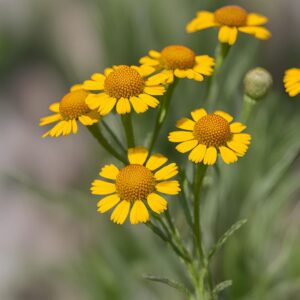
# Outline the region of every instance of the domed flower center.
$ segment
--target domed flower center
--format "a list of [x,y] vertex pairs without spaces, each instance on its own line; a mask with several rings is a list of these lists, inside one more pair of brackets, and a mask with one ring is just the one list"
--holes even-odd
[[121,169],[116,179],[116,188],[117,192],[122,200],[133,201],[146,199],[149,194],[155,191],[155,179],[152,172],[144,166],[135,164],[131,164]]
[[165,68],[174,70],[175,69],[186,69],[193,68],[195,64],[195,54],[191,49],[184,46],[178,45],[172,45],[164,48],[161,52],[161,63]]
[[237,27],[246,25],[248,15],[246,10],[239,6],[233,5],[228,5],[230,6],[225,6],[216,10],[214,14],[216,22],[222,25],[231,26],[235,26]]
[[110,96],[116,98],[129,98],[133,96],[137,96],[143,92],[144,85],[144,81],[141,75],[134,69],[128,66],[122,65],[117,68],[106,77],[104,84],[104,88],[106,93]]
[[68,93],[61,99],[59,107],[59,111],[63,118],[67,120],[74,119],[76,119],[82,115],[83,115],[89,112],[90,110],[86,104],[85,101],[89,93],[83,90],[77,90]]
[[229,123],[222,117],[215,114],[211,114],[205,116],[198,120],[195,125],[193,134],[200,144],[203,144],[207,146],[220,146],[225,144],[229,140],[231,135],[230,130]]

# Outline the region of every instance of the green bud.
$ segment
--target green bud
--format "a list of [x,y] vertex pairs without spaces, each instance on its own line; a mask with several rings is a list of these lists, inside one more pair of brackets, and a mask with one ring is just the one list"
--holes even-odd
[[249,97],[255,100],[259,100],[264,97],[265,97],[268,92],[273,84],[273,80],[271,75],[268,71],[263,68],[258,67],[249,71],[246,75],[244,79],[244,84],[245,94]]

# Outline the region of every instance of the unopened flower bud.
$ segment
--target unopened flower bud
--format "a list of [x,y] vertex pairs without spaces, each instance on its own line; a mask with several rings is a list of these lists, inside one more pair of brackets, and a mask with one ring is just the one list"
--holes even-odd
[[251,98],[255,100],[259,100],[264,97],[265,97],[272,85],[273,81],[271,74],[266,70],[263,68],[257,67],[257,68],[250,70],[246,75],[244,79],[244,84],[245,94]]

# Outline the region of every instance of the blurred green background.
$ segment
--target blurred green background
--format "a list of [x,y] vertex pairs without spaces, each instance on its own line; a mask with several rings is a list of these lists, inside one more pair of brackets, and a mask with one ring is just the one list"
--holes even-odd
[[[238,219],[248,218],[249,222],[234,236],[214,259],[213,268],[215,283],[228,279],[233,279],[233,285],[221,295],[219,299],[268,300],[300,300],[300,251],[299,158],[300,98],[290,99],[283,91],[282,78],[285,69],[300,66],[300,4],[299,0],[248,1],[194,0],[0,0],[0,131],[1,135],[0,178],[1,195],[0,224],[0,300],[84,300],[182,299],[182,295],[168,287],[142,279],[143,274],[159,275],[186,281],[184,270],[170,250],[144,226],[118,226],[109,221],[109,215],[99,215],[96,211],[97,199],[89,194],[89,183],[96,177],[101,166],[113,160],[96,143],[82,126],[78,135],[57,139],[40,139],[43,129],[38,127],[39,118],[48,114],[48,104],[60,99],[70,85],[81,81],[113,64],[134,64],[151,49],[160,49],[169,44],[182,44],[192,47],[197,53],[213,55],[218,36],[214,29],[187,35],[184,29],[187,22],[193,18],[197,10],[204,9],[212,10],[222,5],[235,3],[268,16],[273,37],[270,41],[260,42],[249,36],[241,34],[222,71],[218,107],[238,117],[242,101],[242,78],[248,69],[258,66],[266,67],[274,76],[274,90],[259,104],[250,121],[248,130],[254,137],[249,153],[234,166],[220,165],[220,175],[213,169],[207,178],[202,222],[206,232],[206,245],[209,246]],[[185,156],[177,154],[167,140],[167,132],[174,128],[175,120],[201,105],[206,85],[182,80],[177,88],[168,120],[155,149],[171,156],[183,166],[188,164]],[[151,127],[155,111],[150,109],[146,114],[133,118],[140,143]],[[170,201],[170,209],[185,236],[190,238],[177,198]],[[111,126],[124,138],[118,122],[108,117]]]

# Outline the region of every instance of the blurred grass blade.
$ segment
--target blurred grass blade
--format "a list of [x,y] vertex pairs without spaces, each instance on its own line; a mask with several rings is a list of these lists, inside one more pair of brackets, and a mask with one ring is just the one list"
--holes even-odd
[[208,255],[208,258],[211,259],[211,258],[226,242],[230,236],[231,236],[238,230],[248,221],[247,219],[243,219],[238,221],[229,228],[217,242],[210,251]]
[[190,293],[188,289],[182,284],[176,281],[168,279],[168,278],[161,277],[150,275],[143,275],[143,279],[144,278],[148,280],[156,282],[160,282],[161,283],[169,286],[178,290],[187,295],[190,295]]

